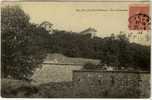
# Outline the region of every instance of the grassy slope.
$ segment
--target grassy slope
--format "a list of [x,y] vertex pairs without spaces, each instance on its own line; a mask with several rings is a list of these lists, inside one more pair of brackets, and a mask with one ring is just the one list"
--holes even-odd
[[94,64],[99,64],[100,62],[100,60],[96,59],[90,59],[84,58],[80,58],[74,57],[76,58],[70,57],[68,57],[58,53],[54,53],[52,54],[48,54],[45,60],[44,59],[44,63],[54,63],[69,64],[82,64],[82,65],[88,62],[90,62]]
[[15,97],[16,98],[20,97],[21,98],[29,98],[34,97],[39,98],[37,97],[42,98],[51,98],[68,97],[73,97],[72,92],[73,91],[72,88],[72,82],[67,82],[55,83],[51,83],[43,84],[35,86],[30,84],[30,83],[24,81],[9,79],[2,79],[1,82],[1,96],[5,98]]

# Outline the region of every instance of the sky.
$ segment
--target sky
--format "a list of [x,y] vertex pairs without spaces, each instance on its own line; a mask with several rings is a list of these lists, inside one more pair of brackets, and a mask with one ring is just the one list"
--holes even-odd
[[[25,2],[23,3],[21,2],[17,4],[29,15],[31,19],[29,20],[33,23],[41,24],[44,21],[48,21],[53,24],[53,28],[55,29],[71,31],[76,32],[80,32],[90,27],[96,29],[97,31],[97,36],[103,37],[111,35],[112,33],[117,34],[119,34],[121,30],[122,31],[126,33],[130,33],[132,32],[135,34],[133,35],[138,35],[138,31],[134,31],[128,30],[129,7],[134,4],[141,4],[138,2],[133,2],[135,3],[129,2],[94,2],[96,3],[90,2],[92,3],[86,2],[76,2],[78,3],[72,2],[29,2]],[[150,33],[146,31],[143,31],[143,34],[139,37],[144,38]],[[139,40],[138,38],[138,41],[146,45],[146,41],[143,39]]]
[[123,4],[121,5],[114,4],[116,5],[114,5],[106,3],[93,3],[95,4],[87,3],[75,3],[77,4],[71,3],[52,3],[48,4],[44,3],[46,4],[26,5],[22,5],[22,7],[26,13],[27,12],[30,15],[31,19],[32,22],[39,23],[43,22],[45,20],[51,22],[53,25],[54,23],[54,28],[72,31],[79,32],[89,27],[95,28],[98,32],[98,35],[105,35],[113,33],[117,33],[121,31],[127,31],[128,29],[128,11],[120,11],[122,12],[116,11],[112,11],[114,12],[108,11],[76,11],[79,10],[90,10],[88,9],[98,10],[103,9],[108,10],[114,8],[112,9],[117,9],[121,8],[127,10],[128,10],[128,6]]

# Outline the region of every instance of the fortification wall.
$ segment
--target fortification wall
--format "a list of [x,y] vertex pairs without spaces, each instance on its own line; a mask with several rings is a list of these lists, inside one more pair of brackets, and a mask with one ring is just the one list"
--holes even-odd
[[98,98],[96,97],[107,98],[117,97],[122,98],[137,98],[141,97],[146,98],[150,96],[150,73],[148,72],[138,72],[120,71],[102,71],[96,70],[92,71],[86,70],[76,70],[78,71],[73,71],[73,91],[75,96],[78,97],[93,97]]

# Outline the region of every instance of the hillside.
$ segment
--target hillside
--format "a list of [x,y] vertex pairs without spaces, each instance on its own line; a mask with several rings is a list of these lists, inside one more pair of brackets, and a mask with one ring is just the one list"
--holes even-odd
[[68,57],[62,54],[56,53],[55,53],[50,54],[52,53],[46,55],[48,56],[45,58],[43,63],[50,63],[65,64],[76,64],[80,65],[78,64],[83,65],[89,62],[95,64],[100,64],[100,60],[96,59],[81,58],[77,57]]

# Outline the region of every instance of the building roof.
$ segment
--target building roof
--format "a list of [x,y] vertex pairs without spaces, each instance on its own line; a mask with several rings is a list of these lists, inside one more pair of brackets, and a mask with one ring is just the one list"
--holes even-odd
[[81,34],[85,34],[97,32],[96,29],[92,28],[88,28],[80,32]]

